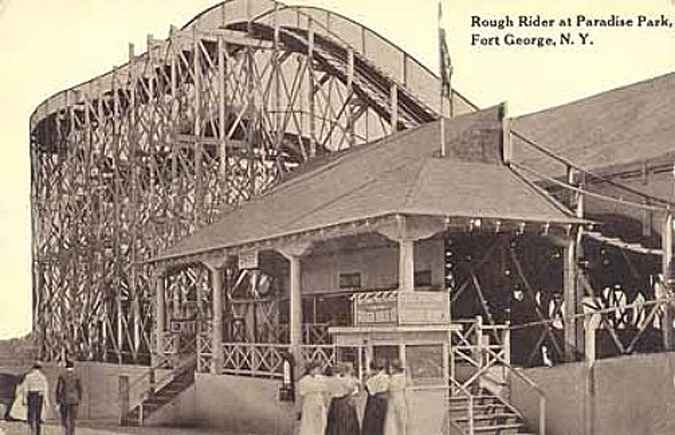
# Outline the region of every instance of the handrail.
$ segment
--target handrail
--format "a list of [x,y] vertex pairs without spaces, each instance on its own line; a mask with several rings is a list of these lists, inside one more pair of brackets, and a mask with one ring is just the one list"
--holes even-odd
[[154,374],[154,371],[160,369],[164,368],[166,363],[170,362],[170,357],[164,355],[160,355],[160,361],[151,366],[141,375],[132,381],[129,385],[129,389],[130,391],[137,386],[147,378],[151,378]]
[[130,383],[128,389],[129,393],[135,388],[148,378],[150,384],[148,389],[137,396],[133,402],[131,400],[131,394],[129,394],[129,402],[128,411],[140,405],[139,422],[142,423],[143,417],[143,401],[177,377],[183,374],[196,365],[197,359],[197,355],[192,355],[184,361],[164,375],[159,380],[155,379],[155,371],[162,368],[169,359],[168,357],[162,357],[162,361],[150,367],[147,371]]
[[[510,325],[488,324],[483,324],[478,316],[476,319],[453,320],[452,322],[470,326],[465,333],[456,332],[460,340],[459,344],[451,346],[456,350],[464,350],[475,349],[479,351],[481,356],[474,362],[469,362],[477,366],[478,372],[468,383],[474,382],[480,378],[487,378],[494,382],[494,380],[487,370],[491,367],[499,365],[512,373],[537,394],[539,405],[539,414],[538,431],[539,435],[546,435],[546,394],[533,380],[513,367],[508,357]],[[483,344],[480,340],[484,330],[494,331],[504,331],[503,343],[497,344]],[[483,357],[484,353],[493,359],[489,366],[483,367]],[[451,382],[466,392],[466,387],[451,377]],[[477,342],[473,344],[468,336],[472,333],[476,335]],[[516,413],[521,414],[510,404],[505,402],[506,406]],[[507,387],[512,383],[506,382]],[[496,383],[504,385],[502,382]]]
[[[449,379],[451,383],[460,390],[463,394],[468,399],[467,410],[468,435],[475,435],[475,430],[473,402],[474,398],[472,394],[462,385],[458,381],[451,377]],[[454,426],[458,429],[463,432],[462,428],[455,423],[451,417],[449,419],[450,424]],[[452,397],[453,390],[450,386],[450,397]],[[449,400],[447,405],[448,407]]]

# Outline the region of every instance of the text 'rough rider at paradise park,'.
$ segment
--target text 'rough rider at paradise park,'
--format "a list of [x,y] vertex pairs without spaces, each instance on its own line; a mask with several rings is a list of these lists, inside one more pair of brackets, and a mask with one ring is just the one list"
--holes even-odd
[[672,31],[674,20],[667,14],[647,15],[640,14],[623,16],[614,14],[603,17],[596,17],[584,15],[578,15],[552,18],[537,14],[538,15],[519,15],[487,16],[474,15],[470,17],[471,38],[470,45],[476,47],[498,47],[502,46],[523,47],[590,46],[597,42],[592,33],[600,29],[640,29],[648,31]]

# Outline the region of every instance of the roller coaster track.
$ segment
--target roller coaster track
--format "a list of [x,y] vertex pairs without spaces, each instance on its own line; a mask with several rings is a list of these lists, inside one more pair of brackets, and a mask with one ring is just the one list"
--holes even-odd
[[[147,52],[138,55],[130,46],[129,62],[87,82],[58,93],[42,102],[31,116],[32,221],[35,331],[42,359],[56,360],[66,352],[77,358],[119,362],[147,362],[153,343],[152,269],[139,264],[195,230],[214,221],[221,212],[268,190],[296,168],[321,156],[375,140],[399,130],[409,129],[439,118],[438,78],[411,56],[372,31],[338,14],[315,8],[290,7],[267,0],[231,0],[203,12],[181,29],[172,28],[166,40],[148,36]],[[202,267],[188,267],[166,279],[168,318],[177,317],[190,305],[202,313],[209,306],[208,273]],[[458,114],[477,109],[455,91],[452,98]]]

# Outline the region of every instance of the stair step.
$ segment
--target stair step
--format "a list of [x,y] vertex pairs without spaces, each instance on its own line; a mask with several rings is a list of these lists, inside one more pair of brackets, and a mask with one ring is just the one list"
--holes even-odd
[[[499,399],[499,397],[495,395],[491,394],[480,394],[478,395],[473,395],[471,396],[475,399]],[[451,396],[450,395],[449,400],[468,400],[468,397],[463,395],[459,395],[457,396]]]
[[502,424],[486,426],[474,426],[474,432],[478,433],[482,433],[498,431],[509,430],[516,430],[520,429],[524,427],[524,423],[514,423],[512,424]]
[[[516,414],[512,413],[502,413],[498,414],[486,414],[474,415],[474,421],[479,421],[497,419],[517,419],[520,417]],[[454,418],[453,420],[457,422],[467,422],[469,419],[468,415],[464,417]]]
[[[474,410],[489,410],[504,409],[509,408],[504,403],[498,402],[499,403],[483,404],[474,404],[473,407]],[[452,412],[468,411],[468,404],[463,405],[454,405],[449,407],[449,411]]]

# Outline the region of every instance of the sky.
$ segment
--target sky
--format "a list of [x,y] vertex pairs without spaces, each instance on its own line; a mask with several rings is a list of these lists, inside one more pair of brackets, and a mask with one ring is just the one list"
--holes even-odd
[[[675,71],[675,28],[637,26],[638,15],[656,18],[663,14],[675,21],[675,0],[567,0],[563,2],[550,0],[443,0],[443,20],[454,67],[453,86],[477,105],[483,108],[506,100],[511,116],[533,112],[625,85]],[[92,78],[126,62],[129,42],[135,43],[137,53],[144,50],[148,33],[157,38],[167,38],[170,25],[182,26],[201,11],[220,2],[204,0],[0,0],[0,137],[4,153],[0,161],[0,315],[0,339],[24,335],[31,328],[30,221],[30,171],[28,129],[29,116],[37,105],[52,94]],[[437,0],[297,0],[286,3],[323,7],[345,15],[381,34],[436,71],[438,65]],[[578,43],[568,46],[542,47],[505,45],[505,36],[527,37],[540,36],[558,39],[561,32],[571,32]],[[518,16],[554,20],[555,27],[517,26],[501,29],[472,26],[472,16],[488,22],[508,16],[518,24]],[[608,20],[613,16],[635,20],[632,27],[558,27],[561,19],[572,16],[574,25],[578,16]],[[474,34],[486,42],[497,37],[500,45],[471,45]],[[592,44],[582,45],[578,33],[588,33]]]

